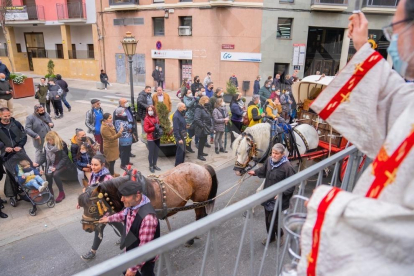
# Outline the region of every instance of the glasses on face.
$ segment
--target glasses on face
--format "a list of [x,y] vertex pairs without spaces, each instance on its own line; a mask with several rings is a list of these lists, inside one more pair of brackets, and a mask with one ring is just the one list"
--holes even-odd
[[[389,41],[391,41],[392,37],[393,33],[394,35],[393,27],[399,24],[414,21],[411,19],[406,19],[392,23],[389,25],[385,27],[383,27],[383,31],[385,38]],[[405,32],[405,29],[404,30]]]

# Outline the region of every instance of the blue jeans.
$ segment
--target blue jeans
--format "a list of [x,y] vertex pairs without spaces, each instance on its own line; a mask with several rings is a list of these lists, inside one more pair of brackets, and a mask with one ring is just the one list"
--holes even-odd
[[63,92],[62,97],[61,97],[63,102],[68,109],[72,108],[71,107],[67,100],[66,101],[67,92]]
[[38,175],[36,175],[34,179],[31,180],[25,184],[23,185],[27,188],[32,189],[37,189],[37,191],[44,182],[44,180]]

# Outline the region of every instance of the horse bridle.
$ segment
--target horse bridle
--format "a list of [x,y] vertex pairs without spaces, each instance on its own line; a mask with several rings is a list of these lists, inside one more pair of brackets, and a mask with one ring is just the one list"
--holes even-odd
[[[85,193],[89,196],[89,200],[93,203],[89,206],[88,211],[88,213],[92,215],[98,213],[101,218],[105,213],[113,214],[114,212],[114,207],[112,202],[109,197],[107,193],[100,193],[95,197],[91,197],[91,192],[89,191],[85,191]],[[99,218],[93,217],[95,216],[88,217],[83,214],[80,222],[83,224],[98,224]],[[106,197],[104,200],[104,196]]]
[[[247,141],[249,146],[247,151],[248,157],[246,162],[244,163],[239,163],[236,159],[235,166],[235,167],[240,169],[245,170],[249,163],[257,156],[258,152],[257,145],[254,141],[253,137],[250,133],[246,133],[244,132],[240,135],[242,135],[242,139],[239,140],[238,146],[238,148],[243,138],[246,138]],[[236,157],[237,155],[237,150],[236,152]]]

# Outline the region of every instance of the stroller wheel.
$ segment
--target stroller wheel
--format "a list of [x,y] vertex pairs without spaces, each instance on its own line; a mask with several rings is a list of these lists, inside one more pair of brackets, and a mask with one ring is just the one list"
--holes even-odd
[[36,216],[36,210],[34,208],[30,208],[32,209],[29,209],[29,214],[32,216]]
[[55,202],[54,199],[51,199],[51,200],[47,202],[47,206],[50,208],[53,208],[55,206]]
[[16,198],[10,198],[10,204],[12,207],[16,207],[17,203],[15,199]]

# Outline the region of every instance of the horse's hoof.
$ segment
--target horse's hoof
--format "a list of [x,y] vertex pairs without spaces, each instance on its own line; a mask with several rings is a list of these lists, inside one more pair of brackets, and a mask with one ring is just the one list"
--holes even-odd
[[191,240],[190,240],[185,243],[185,247],[191,247],[194,243],[194,239],[193,239]]

